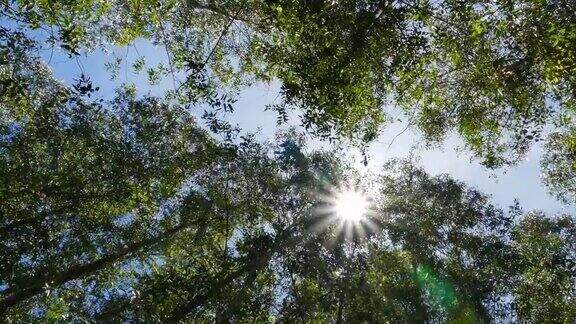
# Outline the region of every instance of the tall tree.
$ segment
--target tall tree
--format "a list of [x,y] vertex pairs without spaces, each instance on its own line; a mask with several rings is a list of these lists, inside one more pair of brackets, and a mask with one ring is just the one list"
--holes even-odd
[[515,303],[518,316],[528,322],[554,321],[560,323],[570,323],[576,318],[576,309],[574,279],[576,275],[576,223],[573,216],[564,215],[551,219],[541,213],[535,212],[525,216],[514,230],[514,247],[519,255],[519,270],[520,274],[514,287],[513,293],[516,298]]
[[[534,323],[554,319],[568,323],[574,322],[575,236],[573,216],[548,217],[538,212],[523,214],[518,205],[506,212],[492,205],[486,195],[445,175],[432,176],[408,161],[390,161],[380,176],[360,176],[337,151],[316,152],[306,148],[303,140],[292,132],[279,135],[275,143],[258,143],[251,136],[235,137],[237,130],[218,116],[233,109],[233,101],[219,86],[236,86],[251,78],[280,78],[284,102],[275,109],[297,106],[304,110],[304,122],[316,135],[373,138],[384,117],[380,106],[390,99],[408,109],[430,139],[437,139],[454,127],[489,167],[513,161],[539,136],[540,128],[550,121],[549,111],[559,109],[566,132],[552,135],[545,163],[550,188],[571,200],[574,147],[570,125],[572,81],[571,14],[563,13],[570,3],[514,2],[479,3],[467,2],[426,3],[369,1],[223,1],[208,4],[194,1],[3,1],[3,15],[29,28],[57,28],[51,40],[73,55],[98,43],[93,36],[102,35],[117,45],[128,45],[140,36],[163,44],[170,60],[165,76],[173,77],[174,87],[166,98],[138,97],[126,86],[109,99],[100,98],[98,88],[83,74],[69,87],[55,80],[35,53],[38,45],[23,32],[0,27],[0,291],[0,313],[8,322],[48,321],[311,321],[324,322],[377,321],[485,322],[515,319]],[[371,193],[366,214],[356,221],[344,220],[333,207],[339,191],[366,186]],[[199,103],[207,103],[206,128],[223,137],[217,141],[199,127],[190,112]],[[539,14],[554,20],[549,26],[535,19]],[[186,79],[178,83],[177,72],[186,71]],[[562,106],[545,106],[549,99]],[[527,30],[541,38],[528,39]]]
[[[159,0],[117,1],[77,0],[73,1],[6,1],[2,14],[29,28],[56,28],[58,35],[50,34],[50,40],[76,56],[81,51],[110,43],[126,46],[141,38],[162,44],[169,60],[147,70],[152,80],[161,77],[171,79],[170,97],[190,101],[213,98],[214,91],[234,91],[241,85],[257,80],[279,79],[283,100],[270,106],[279,112],[279,121],[287,121],[287,110],[294,108],[302,110],[302,124],[319,137],[334,139],[351,139],[358,144],[371,142],[377,135],[380,125],[387,121],[388,106],[400,106],[406,122],[422,131],[426,140],[437,143],[453,130],[462,137],[466,146],[488,167],[497,167],[518,162],[533,143],[542,140],[544,128],[555,120],[574,115],[573,106],[575,18],[568,1],[498,1],[490,4],[480,1],[366,1],[189,1]],[[141,71],[146,61],[141,58],[135,64]]]
[[546,185],[550,193],[565,203],[574,203],[576,199],[576,132],[573,128],[570,129],[558,131],[550,135],[546,143],[546,149],[541,164],[543,170],[542,175],[544,184]]

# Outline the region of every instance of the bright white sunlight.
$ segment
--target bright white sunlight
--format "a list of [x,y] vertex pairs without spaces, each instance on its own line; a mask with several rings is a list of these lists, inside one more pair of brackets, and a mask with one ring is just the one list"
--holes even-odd
[[334,203],[334,210],[338,218],[344,221],[350,222],[357,223],[365,219],[368,207],[368,201],[365,195],[357,191],[351,190],[347,190],[337,193]]

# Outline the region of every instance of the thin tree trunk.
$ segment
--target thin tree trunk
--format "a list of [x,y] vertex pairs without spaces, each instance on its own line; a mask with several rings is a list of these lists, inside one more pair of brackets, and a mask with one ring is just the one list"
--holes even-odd
[[169,316],[167,322],[171,323],[175,323],[183,319],[194,309],[202,304],[206,301],[219,294],[223,288],[239,277],[246,273],[246,269],[241,268],[224,277],[213,285],[212,285],[211,289],[192,298],[188,303],[172,312]]
[[209,290],[199,294],[192,298],[189,302],[173,311],[169,316],[167,322],[175,323],[186,318],[186,316],[199,306],[214,297],[219,295],[222,291],[222,289],[243,275],[249,273],[255,273],[267,266],[270,259],[274,253],[282,248],[286,247],[299,241],[291,237],[294,232],[295,224],[293,227],[284,231],[279,236],[276,243],[272,249],[266,253],[264,258],[260,257],[246,264],[235,271],[227,274],[222,273],[221,280],[218,280]]
[[59,286],[69,281],[82,278],[120,260],[133,253],[145,247],[154,245],[159,243],[192,224],[181,224],[163,233],[159,236],[136,242],[120,249],[114,253],[109,254],[97,260],[87,264],[74,266],[64,271],[43,276],[38,276],[29,280],[31,284],[25,287],[16,289],[12,288],[7,290],[4,296],[0,302],[0,309],[5,309],[13,306],[36,295],[41,293],[47,285],[52,286]]
[[288,269],[290,276],[291,284],[295,300],[297,304],[296,306],[301,322],[301,323],[305,323],[305,317],[301,307],[300,299],[297,292],[294,275],[292,270],[288,268]]
[[479,323],[487,324],[492,323],[492,318],[488,310],[482,303],[481,301],[478,301],[474,303],[477,319]]
[[338,324],[342,324],[343,322],[343,316],[344,298],[342,292],[339,297],[337,319],[336,323]]
[[[132,308],[136,306],[141,301],[139,298],[133,299],[135,300],[127,299],[121,301],[114,307],[109,308],[104,311],[96,316],[96,322],[111,322],[120,321],[119,316],[122,312],[128,308]],[[197,245],[206,233],[208,225],[207,225],[206,221],[202,221],[194,236],[192,245]]]

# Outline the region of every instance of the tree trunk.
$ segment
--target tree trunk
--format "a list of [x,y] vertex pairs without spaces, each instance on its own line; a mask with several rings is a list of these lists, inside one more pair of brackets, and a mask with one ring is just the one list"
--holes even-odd
[[199,306],[214,297],[218,296],[222,291],[222,289],[235,280],[239,278],[244,274],[255,273],[267,266],[270,259],[274,253],[281,249],[289,246],[300,241],[290,236],[294,233],[294,226],[282,232],[277,239],[272,249],[268,250],[265,257],[260,256],[250,262],[245,264],[237,270],[230,273],[226,274],[227,270],[222,271],[221,280],[216,281],[210,290],[201,293],[192,298],[190,301],[181,307],[174,310],[168,317],[167,322],[171,323],[175,323],[186,318],[186,316]]
[[154,245],[159,243],[192,224],[181,224],[155,237],[133,243],[120,249],[114,253],[109,254],[97,260],[87,264],[74,266],[64,271],[43,276],[38,276],[29,280],[30,285],[18,289],[11,288],[5,291],[5,295],[0,302],[0,308],[5,309],[15,305],[42,292],[47,285],[52,286],[58,286],[72,280],[79,279],[84,277],[118,261],[135,252],[145,247]]

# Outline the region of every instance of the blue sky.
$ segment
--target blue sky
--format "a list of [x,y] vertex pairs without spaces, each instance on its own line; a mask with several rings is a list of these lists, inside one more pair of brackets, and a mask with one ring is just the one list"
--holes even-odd
[[[549,195],[540,180],[540,169],[539,162],[542,149],[538,146],[534,147],[519,165],[503,170],[494,171],[483,168],[478,162],[471,159],[467,151],[457,151],[463,144],[454,136],[450,136],[440,148],[430,149],[416,147],[413,154],[419,157],[422,165],[431,174],[447,173],[492,196],[493,203],[501,207],[508,207],[517,198],[525,210],[539,209],[551,214],[562,213],[575,213],[576,206],[565,206]],[[137,52],[146,57],[147,63],[151,65],[167,61],[164,48],[146,43],[137,43],[135,47],[117,49],[110,53],[99,51],[70,60],[64,53],[47,49],[40,52],[47,62],[51,56],[50,64],[57,78],[69,84],[83,72],[91,78],[95,85],[100,87],[102,96],[110,96],[114,88],[123,83],[135,83],[141,94],[163,95],[164,90],[173,86],[171,78],[164,79],[158,86],[148,86],[145,74],[136,75],[132,71],[130,65],[138,56]],[[292,115],[288,125],[276,126],[276,113],[264,110],[265,106],[277,98],[279,87],[277,81],[270,84],[257,84],[241,92],[235,107],[235,112],[228,117],[229,121],[240,126],[244,132],[258,132],[257,138],[262,141],[271,140],[278,129],[286,129],[289,125],[298,126],[297,112]],[[383,128],[377,141],[371,145],[369,152],[370,159],[367,168],[361,162],[359,150],[350,149],[350,155],[355,157],[356,167],[362,171],[378,171],[386,160],[397,157],[407,157],[421,138],[416,131],[409,129],[404,132],[405,124],[397,122]],[[113,81],[103,65],[107,62],[113,62],[115,57],[128,58],[122,65],[117,79]],[[328,145],[311,139],[311,147]],[[203,112],[200,107],[195,113],[199,116]],[[397,136],[391,146],[390,141]]]

